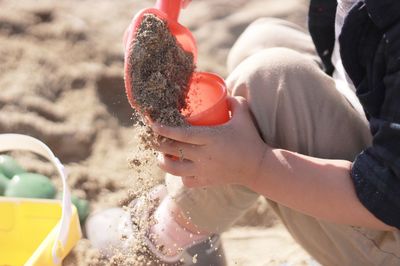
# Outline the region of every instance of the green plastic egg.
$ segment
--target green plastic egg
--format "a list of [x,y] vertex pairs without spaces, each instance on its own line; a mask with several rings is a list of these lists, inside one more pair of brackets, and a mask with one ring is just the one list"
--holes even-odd
[[53,199],[56,194],[56,190],[52,182],[47,177],[40,174],[28,173],[21,173],[13,177],[9,183],[5,192],[5,196],[12,197],[35,198],[42,198]]
[[[83,199],[79,199],[76,195],[72,195],[71,198],[71,200],[73,204],[76,208],[78,213],[79,219],[82,224],[84,223],[86,219],[89,214],[90,210],[89,202],[88,201]],[[60,199],[62,199],[62,194],[61,192],[57,194],[57,198]]]
[[20,174],[26,172],[18,163],[17,161],[10,156],[6,155],[0,155],[0,172],[10,179],[15,175]]
[[89,214],[89,204],[87,200],[81,199],[80,199],[74,195],[72,195],[72,203],[76,206],[78,213],[81,224],[82,222],[83,224]]
[[0,173],[0,196],[3,196],[8,185],[8,184],[10,181],[4,174]]

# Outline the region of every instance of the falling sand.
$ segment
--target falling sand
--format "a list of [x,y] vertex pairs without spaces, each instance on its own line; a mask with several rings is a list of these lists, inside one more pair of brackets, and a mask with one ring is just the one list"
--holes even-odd
[[[146,244],[150,227],[156,222],[152,215],[160,200],[152,197],[149,192],[157,184],[157,180],[145,175],[142,171],[154,163],[154,159],[156,154],[152,147],[158,139],[147,124],[148,118],[161,124],[171,126],[186,126],[185,118],[179,111],[185,107],[189,81],[194,70],[193,55],[183,50],[179,45],[175,37],[170,33],[167,23],[153,15],[145,15],[137,31],[136,37],[132,44],[129,62],[132,80],[132,92],[136,105],[136,113],[138,117],[138,130],[142,131],[138,135],[141,146],[138,153],[130,161],[131,167],[137,172],[139,179],[135,190],[131,190],[121,204],[131,217],[132,225],[127,226],[134,226],[135,239],[128,249],[121,250],[115,249],[114,254],[111,258],[104,257],[96,258],[96,264],[127,265],[142,265],[154,263],[161,265],[147,249]],[[120,241],[125,241],[130,237],[124,236]],[[138,201],[142,204],[131,204]]]

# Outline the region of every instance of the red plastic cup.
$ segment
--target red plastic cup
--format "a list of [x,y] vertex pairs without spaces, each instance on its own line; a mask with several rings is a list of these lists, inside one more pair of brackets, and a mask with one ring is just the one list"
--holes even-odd
[[212,73],[204,72],[195,72],[192,77],[190,82],[187,103],[187,107],[183,110],[181,112],[186,118],[189,124],[198,126],[203,125],[217,125],[225,123],[229,120],[229,111],[226,98],[227,96],[227,91],[225,83],[222,78]]

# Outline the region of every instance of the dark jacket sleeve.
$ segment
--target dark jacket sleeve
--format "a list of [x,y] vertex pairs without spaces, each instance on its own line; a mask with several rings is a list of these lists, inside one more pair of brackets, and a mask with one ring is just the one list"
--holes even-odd
[[[379,101],[380,105],[367,106],[366,110],[370,115],[370,123],[373,140],[373,145],[358,155],[352,166],[351,174],[358,197],[364,206],[379,219],[389,225],[400,228],[400,19],[398,19],[400,12],[400,4],[395,4],[388,11],[381,3],[396,3],[396,1],[367,1],[368,13],[375,24],[383,34],[376,53],[374,64],[366,70],[374,73],[367,82],[369,88],[367,93],[371,94],[369,98],[362,94],[360,100],[367,105],[372,102]],[[393,16],[398,16],[394,18],[387,15],[393,10],[396,11]],[[374,97],[374,92],[379,87],[383,94],[377,93]]]
[[333,52],[335,39],[335,17],[337,4],[337,0],[311,0],[310,5],[308,17],[308,25],[309,31],[316,48],[317,52],[321,59],[323,63],[324,71],[329,75],[333,75],[334,67],[331,61],[331,57]]

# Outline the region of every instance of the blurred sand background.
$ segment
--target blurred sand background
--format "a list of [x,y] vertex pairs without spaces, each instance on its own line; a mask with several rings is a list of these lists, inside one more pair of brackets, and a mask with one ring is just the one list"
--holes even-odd
[[[133,15],[142,8],[152,6],[155,1],[135,0],[69,0],[59,1],[39,0],[0,0],[0,133],[22,133],[34,136],[47,143],[58,157],[65,163],[70,174],[69,183],[74,193],[91,201],[93,210],[114,206],[122,199],[135,184],[135,174],[129,167],[127,159],[130,154],[137,152],[137,146],[134,139],[135,130],[132,126],[131,111],[124,94],[122,36]],[[306,27],[307,0],[194,0],[182,14],[180,21],[192,30],[198,42],[199,52],[198,70],[214,71],[224,77],[228,75],[225,64],[228,51],[241,32],[256,18],[267,16],[287,19]],[[310,258],[291,238],[269,209],[264,199],[260,199],[258,203],[229,231],[223,235],[223,242],[230,265],[308,265]],[[50,165],[30,154],[18,153],[18,160],[31,171],[37,171],[52,177],[55,183],[59,184]],[[65,261],[63,265],[89,265],[88,243],[83,239]],[[148,169],[150,174],[162,177],[162,173],[155,166]]]

